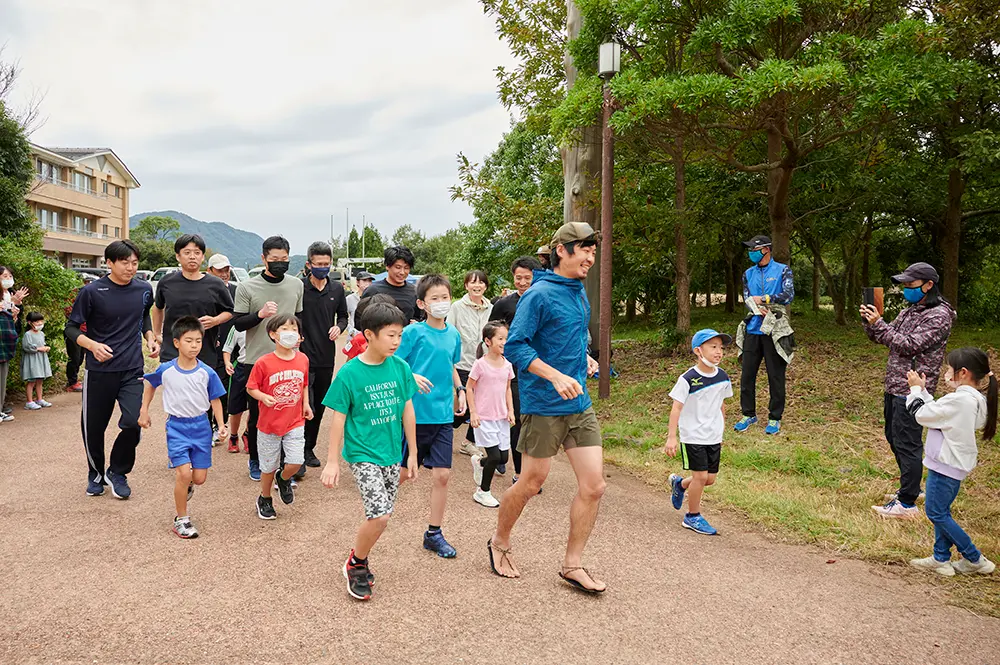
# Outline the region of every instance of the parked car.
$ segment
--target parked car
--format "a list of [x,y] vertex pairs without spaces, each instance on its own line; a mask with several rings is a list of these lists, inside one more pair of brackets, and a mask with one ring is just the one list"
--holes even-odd
[[153,290],[153,295],[155,296],[157,286],[159,281],[166,275],[180,270],[179,266],[174,266],[170,267],[159,267],[152,275],[150,280]]
[[146,270],[138,270],[135,275],[136,277],[145,281],[150,281],[154,271]]
[[250,279],[250,275],[246,269],[238,267],[231,267],[231,273],[232,277],[231,281],[238,283],[244,282]]
[[248,271],[248,277],[251,278],[255,277],[263,273],[265,269],[264,266],[258,266],[253,268]]
[[88,267],[86,268],[73,268],[73,270],[82,276],[91,275],[98,279],[106,275],[110,274],[110,270],[106,268],[92,268]]

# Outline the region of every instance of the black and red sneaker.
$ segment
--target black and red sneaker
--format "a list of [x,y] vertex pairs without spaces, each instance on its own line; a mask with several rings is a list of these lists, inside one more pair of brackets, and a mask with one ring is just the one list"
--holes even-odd
[[245,431],[241,437],[243,445],[243,452],[249,455],[249,443],[248,436]]
[[343,569],[343,573],[347,582],[347,589],[350,596],[359,600],[370,600],[372,592],[371,583],[369,577],[369,571],[367,565],[361,564],[352,564],[353,554],[353,550],[345,562]]

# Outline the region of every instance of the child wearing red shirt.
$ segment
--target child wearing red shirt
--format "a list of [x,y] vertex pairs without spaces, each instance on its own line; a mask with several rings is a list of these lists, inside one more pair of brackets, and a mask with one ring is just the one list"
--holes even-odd
[[[277,485],[282,503],[291,504],[295,498],[290,479],[304,462],[304,422],[313,417],[307,396],[309,365],[307,357],[296,349],[301,340],[299,322],[295,316],[278,314],[267,319],[266,332],[277,344],[274,352],[261,357],[253,366],[247,384],[247,394],[259,402],[258,435],[258,453],[261,472],[261,492],[257,500],[257,512],[260,519],[271,520],[276,519],[271,493],[272,483]],[[284,464],[278,474],[280,456],[284,451]]]

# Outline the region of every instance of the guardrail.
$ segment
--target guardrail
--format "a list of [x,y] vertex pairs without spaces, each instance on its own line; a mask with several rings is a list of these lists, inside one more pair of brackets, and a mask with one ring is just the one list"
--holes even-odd
[[98,192],[88,187],[83,187],[71,182],[65,181],[48,176],[48,177],[36,173],[36,180],[45,184],[52,184],[67,189],[90,195],[102,199],[109,199],[109,194],[102,192]]

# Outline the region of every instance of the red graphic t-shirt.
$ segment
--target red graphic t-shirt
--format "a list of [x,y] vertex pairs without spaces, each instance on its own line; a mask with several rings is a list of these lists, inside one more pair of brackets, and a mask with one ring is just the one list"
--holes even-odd
[[292,360],[282,360],[273,352],[261,357],[254,365],[247,382],[247,390],[258,390],[275,398],[276,402],[273,407],[267,407],[261,402],[259,406],[258,431],[277,436],[282,436],[294,429],[304,425],[303,400],[306,393],[309,369],[309,362],[304,353],[296,352]]

